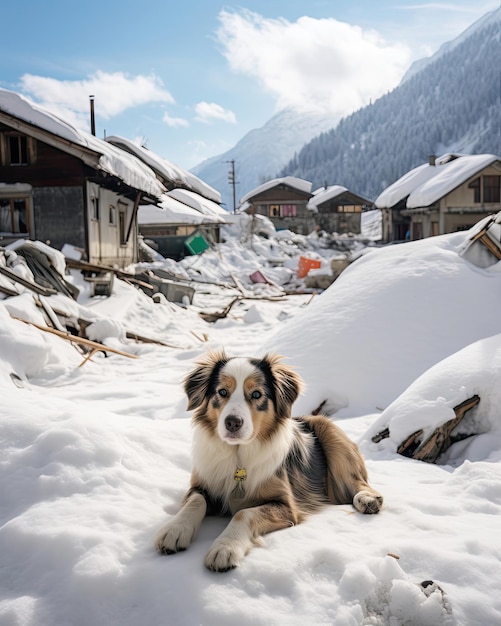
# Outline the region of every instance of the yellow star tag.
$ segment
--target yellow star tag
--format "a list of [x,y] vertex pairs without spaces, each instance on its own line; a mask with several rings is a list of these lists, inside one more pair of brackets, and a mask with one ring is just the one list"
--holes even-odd
[[238,468],[235,472],[234,476],[234,480],[237,481],[245,481],[247,477],[247,473],[245,469],[241,468]]

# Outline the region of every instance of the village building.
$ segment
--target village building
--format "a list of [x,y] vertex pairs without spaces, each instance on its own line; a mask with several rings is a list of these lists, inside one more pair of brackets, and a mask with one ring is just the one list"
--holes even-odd
[[296,233],[306,235],[314,231],[322,230],[330,234],[361,234],[361,213],[371,207],[371,201],[351,192],[341,184],[323,187],[313,192],[311,182],[289,176],[269,181],[248,192],[242,199],[238,211],[266,216],[270,219],[277,230],[286,229]]
[[138,259],[137,214],[140,204],[157,202],[165,189],[153,171],[136,157],[88,133],[77,130],[64,121],[13,92],[0,89],[0,246],[19,239],[36,239],[59,249],[68,244],[82,251],[83,258],[91,263],[125,266]]
[[476,223],[487,216],[501,211],[501,158],[491,154],[469,155],[448,154],[438,158],[430,157],[429,162],[415,168],[396,181],[380,194],[374,204],[382,213],[383,241],[414,240],[469,229]]
[[368,200],[349,191],[346,187],[339,185],[332,185],[316,190],[307,205],[308,209],[316,212],[316,223],[319,229],[329,233],[344,234],[361,234],[361,219],[362,211],[368,210],[372,203]]
[[290,230],[299,234],[308,234],[314,230],[316,226],[315,211],[306,207],[312,195],[311,191],[312,183],[295,177],[288,176],[271,180],[257,187],[246,194],[241,200],[238,212],[262,215],[270,219],[277,230]]

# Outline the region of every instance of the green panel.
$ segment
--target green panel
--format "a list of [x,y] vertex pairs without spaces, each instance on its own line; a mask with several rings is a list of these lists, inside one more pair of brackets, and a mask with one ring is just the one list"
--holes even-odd
[[210,246],[206,240],[200,232],[196,232],[186,238],[185,242],[185,246],[192,255],[199,254],[206,250]]

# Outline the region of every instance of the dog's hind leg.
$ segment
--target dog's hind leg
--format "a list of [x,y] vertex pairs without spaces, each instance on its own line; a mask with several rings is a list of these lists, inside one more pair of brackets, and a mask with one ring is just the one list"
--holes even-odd
[[371,514],[378,513],[382,507],[383,497],[368,484],[368,475],[364,459],[357,445],[336,425],[328,418],[324,416],[308,416],[305,420],[309,425],[322,446],[328,466],[327,489],[329,501],[335,504],[352,504],[360,513]]

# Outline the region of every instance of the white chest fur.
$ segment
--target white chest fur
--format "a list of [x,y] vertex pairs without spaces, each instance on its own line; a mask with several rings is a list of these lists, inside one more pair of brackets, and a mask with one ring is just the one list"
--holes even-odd
[[[296,427],[291,419],[272,439],[263,443],[257,439],[245,444],[231,445],[222,441],[217,437],[211,436],[202,428],[195,425],[193,440],[193,468],[212,494],[221,498],[232,509],[239,509],[239,501],[252,500],[253,496],[264,482],[271,478],[284,461],[291,447],[295,434]],[[245,470],[245,479],[235,480],[236,470]]]

